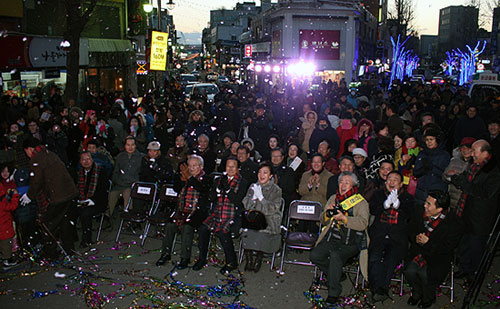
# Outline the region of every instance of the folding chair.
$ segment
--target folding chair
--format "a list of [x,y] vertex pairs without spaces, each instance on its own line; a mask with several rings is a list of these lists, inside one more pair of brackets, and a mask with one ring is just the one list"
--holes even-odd
[[455,260],[455,256],[454,256],[450,264],[449,284],[447,286],[445,282],[438,287],[442,288],[446,288],[450,289],[451,294],[450,295],[450,303],[453,303],[454,301],[454,278]]
[[360,254],[358,254],[358,255],[349,260],[346,264],[342,269],[344,273],[356,274],[354,288],[357,289],[359,285],[359,280],[361,276],[362,280],[362,288],[364,288],[364,285],[365,281],[363,276],[361,272],[360,259]]
[[[100,215],[100,222],[97,235],[96,241],[98,242],[100,240],[101,230],[102,232],[102,227],[104,219],[106,212],[106,208],[104,208],[104,209]],[[109,198],[109,193],[111,192],[112,182],[113,181],[109,180],[108,193],[108,200]]]
[[127,204],[123,213],[120,215],[121,219],[120,224],[115,241],[119,243],[119,239],[123,225],[124,221],[139,223],[145,222],[146,218],[146,213],[134,212],[129,211],[132,199],[140,200],[151,203],[149,209],[149,213],[155,205],[156,198],[157,192],[157,186],[155,183],[141,182],[136,182],[132,184],[131,194]]
[[[314,247],[319,236],[319,232],[316,234],[312,234],[304,232],[294,232],[290,231],[290,220],[303,220],[316,222],[320,222],[320,216],[324,207],[319,202],[299,200],[295,200],[291,202],[289,209],[285,234],[281,258],[280,271],[281,273],[283,270],[284,263],[302,265],[311,266],[315,266],[313,263],[309,262],[286,260],[286,252],[288,248],[293,249],[311,251]],[[319,231],[321,231],[321,223],[320,225]],[[316,275],[316,266],[315,268],[315,277]]]
[[[241,264],[243,259],[244,253],[243,243],[243,239],[240,239],[239,250],[239,264]],[[271,265],[270,270],[272,271],[273,269],[276,256],[276,253],[278,252],[273,252],[271,261]],[[280,211],[283,218],[283,214],[285,206],[285,201],[282,197],[281,202],[281,206]]]
[[400,266],[399,271],[399,277],[398,279],[398,274],[396,271],[393,275],[393,277],[391,280],[391,281],[398,282],[400,285],[400,296],[403,296],[404,282],[404,269],[405,265],[403,260],[398,266]]
[[141,246],[145,246],[144,245],[151,225],[164,226],[168,223],[170,219],[173,215],[175,211],[175,208],[165,212],[159,212],[160,206],[167,203],[176,203],[178,198],[178,193],[173,190],[173,184],[166,184],[162,186],[159,194],[159,198],[157,199],[154,207],[150,209],[149,213],[146,217],[146,223],[143,235],[142,236]]

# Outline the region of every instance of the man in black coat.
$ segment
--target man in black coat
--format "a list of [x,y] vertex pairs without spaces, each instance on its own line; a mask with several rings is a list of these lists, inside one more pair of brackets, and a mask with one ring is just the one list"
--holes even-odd
[[410,238],[411,244],[405,271],[405,275],[412,289],[412,294],[408,301],[408,305],[413,306],[418,304],[419,308],[430,308],[436,299],[436,290],[440,283],[442,283],[449,271],[454,252],[460,240],[463,226],[460,219],[453,212],[449,211],[450,199],[448,193],[437,190],[430,190],[428,194],[427,198],[423,207],[416,204],[417,209],[410,227]]
[[245,146],[239,146],[237,152],[237,156],[240,166],[240,173],[244,179],[246,179],[249,184],[257,183],[257,176],[259,165],[250,159],[250,150]]
[[310,138],[309,143],[310,153],[314,153],[317,152],[319,144],[324,140],[327,140],[329,145],[332,149],[331,154],[332,157],[336,157],[338,152],[340,151],[340,140],[336,130],[331,127],[329,121],[326,116],[318,116],[318,126],[314,130]]
[[203,168],[206,174],[209,175],[213,172],[215,171],[217,157],[215,152],[210,148],[209,144],[210,140],[208,136],[205,134],[201,134],[198,138],[198,144],[196,148],[193,152],[199,155],[203,158],[204,162],[204,168]]
[[173,174],[174,176],[173,168],[163,155],[162,157],[160,149],[162,147],[158,141],[153,141],[148,144],[148,151],[147,155],[143,157],[141,161],[141,165],[139,173],[139,180],[143,182],[149,182],[156,183],[160,187],[164,184],[173,182]]
[[87,248],[92,242],[92,217],[97,214],[101,213],[106,210],[107,204],[107,190],[109,186],[109,179],[105,173],[102,173],[102,169],[94,162],[91,153],[86,151],[80,155],[80,160],[81,168],[77,176],[76,183],[79,191],[78,204],[78,211],[82,227],[82,237],[80,245],[81,248]]
[[264,104],[257,104],[255,111],[255,118],[248,117],[247,122],[249,125],[249,137],[254,141],[255,149],[261,153],[264,153],[268,148],[268,140],[271,133],[270,122],[268,118],[265,113],[265,108]]
[[373,302],[382,301],[390,297],[388,293],[391,279],[395,268],[402,260],[405,256],[408,242],[408,222],[414,212],[414,198],[403,189],[403,179],[401,174],[397,171],[393,171],[388,174],[384,189],[380,189],[375,191],[370,202],[370,212],[374,217],[373,223],[368,230],[370,238],[369,251],[369,264],[368,269],[373,299]]
[[156,263],[157,267],[163,265],[171,259],[172,247],[176,233],[180,231],[182,235],[180,262],[177,266],[178,269],[184,269],[188,267],[190,261],[195,228],[198,228],[201,222],[207,217],[210,205],[209,200],[209,192],[211,185],[210,177],[206,175],[203,169],[204,163],[202,157],[195,155],[191,155],[187,161],[188,165],[189,177],[187,181],[182,183],[178,178],[173,187],[178,194],[177,207],[172,222],[168,222],[166,226],[166,234],[162,244],[162,253],[159,259]]
[[288,206],[291,202],[291,198],[296,191],[295,188],[295,182],[294,173],[292,169],[284,164],[284,151],[280,148],[276,148],[271,151],[271,158],[272,166],[276,184],[282,189],[282,196],[285,201],[285,214],[288,210]]
[[468,280],[472,280],[479,264],[490,232],[498,214],[500,193],[500,170],[497,160],[492,154],[491,146],[486,140],[478,140],[472,144],[473,158],[473,162],[463,174],[456,175],[454,170],[448,171],[447,175],[451,181],[458,189],[462,190],[462,194],[457,204],[457,215],[462,216],[465,224],[465,230],[463,239],[461,244],[460,263],[460,271]]

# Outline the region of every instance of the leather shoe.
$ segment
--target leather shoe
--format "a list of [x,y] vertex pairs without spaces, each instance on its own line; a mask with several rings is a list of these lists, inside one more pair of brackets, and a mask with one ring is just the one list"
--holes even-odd
[[181,259],[178,265],[177,264],[177,269],[180,270],[187,268],[189,264],[189,259]]
[[415,306],[419,303],[420,299],[419,298],[415,298],[412,296],[411,295],[407,302],[408,305],[411,306]]
[[262,264],[263,258],[263,253],[262,251],[258,251],[257,254],[255,261],[253,265],[253,270],[256,274],[260,269]]
[[165,252],[166,253],[162,253],[162,254],[156,263],[156,266],[161,266],[165,264],[166,262],[171,260],[171,255],[169,253]]
[[232,271],[236,269],[237,267],[236,265],[232,264],[226,264],[220,271],[220,273],[225,275],[230,273]]
[[429,308],[435,303],[436,299],[434,298],[433,300],[426,302],[421,301],[418,305],[418,308]]
[[329,296],[328,296],[326,300],[326,305],[331,307],[332,306],[337,305],[338,303],[339,297]]
[[195,271],[198,271],[202,269],[206,264],[206,261],[199,260],[193,265],[192,269]]

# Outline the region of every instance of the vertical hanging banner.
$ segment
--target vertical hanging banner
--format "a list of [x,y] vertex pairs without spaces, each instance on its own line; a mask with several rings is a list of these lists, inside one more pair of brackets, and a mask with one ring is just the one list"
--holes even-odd
[[168,38],[168,33],[153,31],[152,34],[151,48],[150,61],[150,70],[165,71],[167,56]]

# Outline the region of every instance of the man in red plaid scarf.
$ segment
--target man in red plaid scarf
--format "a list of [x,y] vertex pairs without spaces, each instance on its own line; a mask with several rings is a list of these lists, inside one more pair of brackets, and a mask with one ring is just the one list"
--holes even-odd
[[210,199],[213,203],[211,212],[199,229],[199,247],[200,253],[199,258],[193,267],[193,270],[201,270],[207,262],[207,258],[210,234],[215,233],[220,240],[225,253],[226,265],[221,269],[221,273],[226,274],[237,268],[237,257],[234,248],[232,237],[232,232],[238,232],[241,225],[241,216],[243,208],[242,201],[247,192],[248,186],[248,182],[239,174],[238,165],[238,158],[231,156],[226,161],[226,171],[224,175],[215,180],[210,195]]
[[461,219],[457,217],[454,212],[449,211],[450,200],[449,194],[443,191],[435,190],[430,190],[423,207],[416,205],[418,208],[411,224],[410,238],[411,243],[405,275],[412,289],[412,293],[407,303],[411,306],[416,306],[418,303],[418,308],[430,308],[436,299],[436,289],[444,280],[449,271],[455,248],[457,247],[461,237],[463,226]]
[[204,165],[203,158],[197,155],[191,155],[188,160],[188,169],[190,176],[186,182],[179,181],[174,184],[174,188],[179,192],[177,207],[172,222],[168,222],[166,226],[166,235],[163,240],[162,249],[162,253],[159,259],[156,263],[157,267],[163,265],[171,259],[171,253],[175,235],[180,230],[182,235],[180,262],[176,267],[181,270],[187,268],[191,257],[191,251],[195,230],[206,217],[208,213],[209,206],[208,196],[211,182],[205,174],[203,169]]
[[500,169],[496,158],[492,155],[491,146],[486,140],[478,140],[472,144],[472,152],[473,162],[465,172],[459,175],[453,170],[448,171],[447,175],[451,181],[458,189],[462,190],[462,194],[457,204],[457,215],[463,218],[465,226],[465,230],[461,245],[460,270],[457,277],[464,277],[468,280],[472,280],[481,260],[488,236],[497,217],[500,197]]
[[414,212],[414,197],[403,189],[403,177],[398,171],[392,171],[387,175],[384,189],[380,189],[375,191],[370,202],[370,213],[375,217],[373,223],[368,230],[370,238],[369,251],[369,259],[368,272],[371,286],[373,302],[383,301],[389,297],[389,285],[395,269],[405,256],[408,242],[408,223]]

